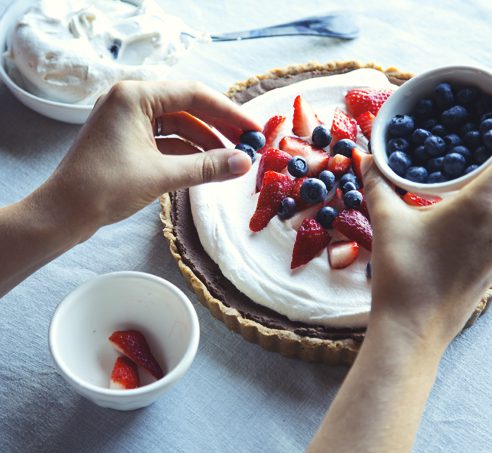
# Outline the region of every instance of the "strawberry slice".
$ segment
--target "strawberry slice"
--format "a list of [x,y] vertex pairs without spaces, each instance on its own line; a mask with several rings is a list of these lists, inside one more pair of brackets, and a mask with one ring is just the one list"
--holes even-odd
[[296,178],[293,185],[290,196],[295,200],[296,204],[297,211],[301,211],[309,206],[309,204],[305,202],[302,198],[300,194],[300,189],[303,183],[307,178],[308,177],[302,177],[300,178]]
[[118,351],[146,370],[157,379],[164,377],[164,372],[154,357],[146,340],[143,334],[136,330],[128,330],[126,331],[115,331],[109,338],[109,340],[115,348]]
[[137,365],[133,362],[126,356],[121,356],[116,359],[111,375],[110,384],[110,388],[115,389],[131,389],[138,388],[140,384]]
[[353,241],[339,241],[330,243],[328,247],[328,251],[329,261],[331,268],[335,269],[339,269],[346,268],[356,260],[359,254],[359,246],[357,242]]
[[349,239],[356,242],[370,251],[372,247],[372,228],[367,218],[359,211],[352,209],[345,209],[340,212],[332,223],[332,227],[344,235]]
[[293,128],[292,130],[294,134],[300,137],[310,137],[315,127],[322,124],[311,106],[302,96],[298,95],[294,101]]
[[345,95],[345,100],[348,112],[355,117],[360,115],[365,112],[369,112],[376,115],[383,104],[394,91],[391,89],[358,88],[350,91]]
[[331,143],[332,147],[338,140],[343,139],[349,139],[355,141],[357,134],[357,124],[355,120],[349,116],[344,112],[336,107],[331,128],[332,141]]
[[317,255],[329,244],[330,237],[326,229],[323,228],[315,219],[309,218],[305,218],[298,230],[293,250],[291,265],[291,270],[307,263]]
[[421,197],[420,196],[410,192],[407,192],[402,198],[408,205],[421,207],[419,206],[426,206],[434,204],[442,200],[440,197],[436,197],[435,199],[431,200],[426,199]]
[[[356,209],[359,211],[370,221],[370,217],[368,207],[367,209],[367,204],[365,194],[361,194],[363,195],[363,199],[362,202]],[[358,189],[361,191],[362,193],[362,189]]]
[[358,179],[361,184],[363,183],[362,172],[362,171],[361,167],[364,156],[368,154],[364,152],[358,148],[353,148],[352,151],[352,165],[354,172]]
[[367,111],[357,116],[356,117],[356,121],[359,126],[361,129],[364,135],[367,139],[370,139],[371,137],[372,128],[375,117],[376,116],[372,113],[368,111]]
[[340,154],[336,154],[331,157],[328,163],[327,169],[333,172],[336,177],[340,177],[341,176],[349,171],[352,165],[352,161],[350,158]]
[[256,188],[258,192],[261,188],[262,183],[264,175],[266,171],[273,171],[280,172],[286,167],[288,162],[292,156],[286,152],[273,147],[268,147],[263,153],[260,160],[258,170],[256,182]]
[[329,154],[322,149],[313,146],[304,140],[297,137],[287,136],[282,138],[279,144],[280,149],[290,154],[292,157],[297,156],[301,156],[307,160],[309,170],[307,175],[311,177],[315,176],[317,177],[321,171],[326,169],[330,159]]
[[275,141],[278,136],[280,130],[286,120],[286,116],[276,115],[268,120],[265,125],[263,130],[263,134],[265,137],[265,145],[257,152],[262,153],[274,144]]
[[267,171],[264,176],[261,190],[258,198],[256,210],[250,220],[249,227],[251,231],[256,232],[262,230],[277,213],[280,204],[282,199],[290,195],[294,182],[290,176],[273,171]]

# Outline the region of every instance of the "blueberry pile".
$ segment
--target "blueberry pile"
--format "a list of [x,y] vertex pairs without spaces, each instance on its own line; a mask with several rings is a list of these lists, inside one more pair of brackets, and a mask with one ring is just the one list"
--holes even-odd
[[392,118],[388,126],[388,134],[386,145],[389,166],[398,175],[412,181],[420,183],[437,183],[455,179],[476,169],[492,156],[492,97],[474,86],[459,86],[444,82],[435,86],[429,96],[418,101],[410,113],[398,115]]
[[240,150],[248,154],[254,164],[256,159],[257,151],[265,145],[266,141],[265,137],[262,132],[256,131],[247,131],[240,135],[240,142],[235,148]]

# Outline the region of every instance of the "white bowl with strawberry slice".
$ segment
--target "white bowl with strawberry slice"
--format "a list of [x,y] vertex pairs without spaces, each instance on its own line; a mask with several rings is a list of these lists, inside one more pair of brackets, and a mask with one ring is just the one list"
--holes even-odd
[[115,272],[93,278],[71,292],[57,307],[50,326],[49,344],[53,359],[62,377],[80,394],[100,406],[120,410],[131,410],[149,406],[183,376],[194,359],[199,344],[199,326],[197,316],[193,306],[185,294],[169,282],[157,276],[139,272]]

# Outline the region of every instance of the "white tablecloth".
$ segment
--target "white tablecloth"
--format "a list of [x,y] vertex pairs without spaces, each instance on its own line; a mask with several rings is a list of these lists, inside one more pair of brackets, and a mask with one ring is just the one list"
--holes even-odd
[[[263,350],[232,333],[199,304],[182,279],[162,237],[157,201],[126,221],[101,229],[94,237],[43,268],[0,300],[0,452],[57,452],[76,451],[107,452],[298,452],[308,444],[348,369],[290,360]],[[48,350],[47,333],[53,310],[67,293],[93,275],[119,270],[139,270],[163,276],[183,289],[195,304],[201,323],[201,342],[197,356],[187,376],[158,402],[143,410],[126,413],[103,409],[77,395],[56,372]],[[422,2],[416,0],[382,1],[355,0],[345,3],[360,15],[361,37],[350,42],[304,37],[220,43],[197,47],[174,67],[170,78],[200,80],[223,92],[233,83],[273,68],[309,61],[360,60],[415,73],[445,64],[480,64],[492,68],[491,26],[492,4],[486,0],[469,0]],[[492,450],[492,352],[492,316],[486,313],[475,326],[456,338],[444,357],[417,436],[415,452],[483,452]],[[44,118],[24,107],[0,83],[0,206],[13,202],[30,192],[51,173],[68,149],[79,128]],[[315,15],[340,7],[339,2],[316,0],[293,1],[185,0],[160,0],[162,5],[198,28],[213,32],[240,30]],[[7,0],[0,0],[0,12],[7,6]]]

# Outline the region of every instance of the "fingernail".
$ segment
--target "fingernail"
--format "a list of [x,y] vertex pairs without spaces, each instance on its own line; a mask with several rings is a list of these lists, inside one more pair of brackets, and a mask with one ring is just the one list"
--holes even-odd
[[242,152],[236,152],[228,158],[228,164],[230,172],[235,175],[239,175],[243,174],[247,172],[251,166],[251,159],[246,153]]
[[373,162],[373,158],[371,155],[367,154],[366,154],[362,156],[361,169],[362,176],[366,176],[365,175],[369,170],[372,166]]

